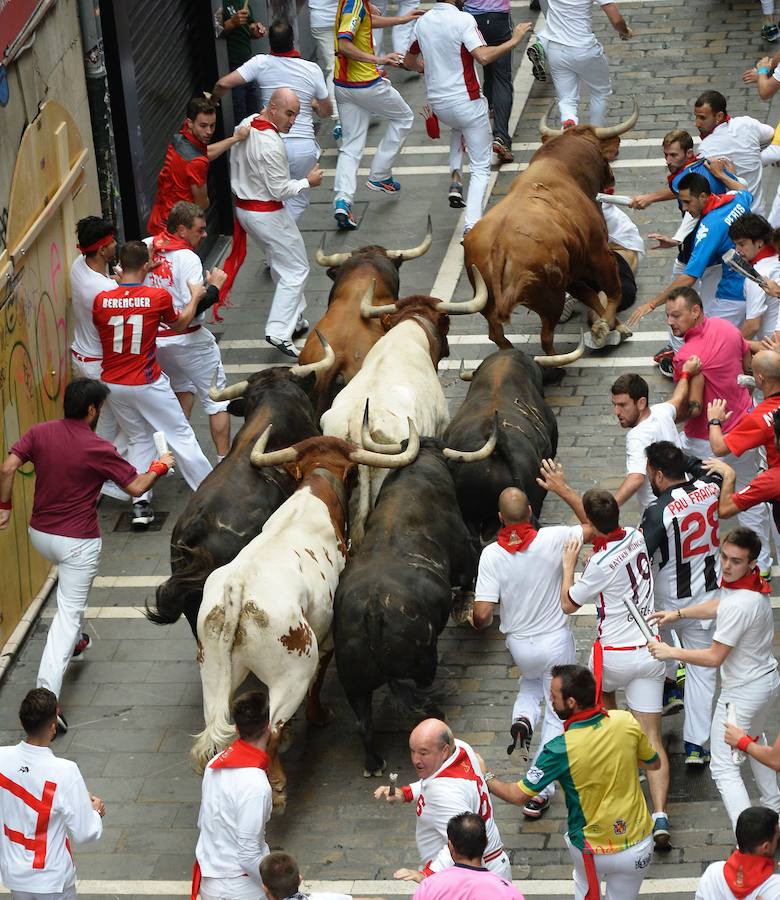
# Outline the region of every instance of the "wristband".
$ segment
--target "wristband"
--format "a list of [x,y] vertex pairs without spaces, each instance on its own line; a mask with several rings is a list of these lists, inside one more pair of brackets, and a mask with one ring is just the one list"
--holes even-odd
[[743,735],[738,741],[736,746],[739,751],[746,752],[750,744],[757,741],[757,737],[753,737],[749,735]]
[[758,74],[761,75],[769,76],[771,74],[771,70],[769,68],[765,67],[761,67],[757,69]]
[[688,380],[692,377],[690,372],[684,370],[681,372],[680,379],[683,380]]
[[713,419],[708,420],[708,426],[719,426],[719,428],[722,424],[721,420],[717,418],[713,418]]
[[7,501],[0,501],[0,510],[4,510],[9,511],[12,509],[12,499]]
[[155,460],[150,464],[149,472],[153,472],[159,477],[163,476],[168,473],[169,467],[165,463],[159,460]]
[[678,608],[677,611],[677,615],[678,619],[682,619],[683,617],[682,612],[682,608]]

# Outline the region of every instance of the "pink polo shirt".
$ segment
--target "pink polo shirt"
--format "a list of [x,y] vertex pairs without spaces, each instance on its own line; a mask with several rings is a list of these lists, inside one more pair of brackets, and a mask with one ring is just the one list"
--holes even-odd
[[426,878],[415,891],[414,900],[524,900],[523,896],[510,882],[496,874],[483,868],[478,869],[457,863],[453,866],[446,868]]
[[707,316],[703,321],[685,334],[683,345],[674,357],[674,380],[678,382],[685,361],[695,355],[701,359],[704,382],[703,410],[700,415],[685,422],[684,430],[687,437],[708,440],[709,434],[706,411],[708,403],[719,398],[726,400],[728,409],[732,414],[722,425],[723,432],[728,433],[739,421],[750,406],[751,401],[749,391],[737,384],[737,376],[743,373],[743,358],[749,347],[736,326],[725,320]]

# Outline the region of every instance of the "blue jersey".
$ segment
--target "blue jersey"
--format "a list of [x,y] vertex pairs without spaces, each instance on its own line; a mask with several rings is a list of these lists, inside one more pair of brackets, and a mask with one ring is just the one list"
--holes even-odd
[[750,211],[753,196],[747,191],[739,191],[722,197],[724,202],[702,217],[695,233],[693,249],[685,269],[685,274],[700,279],[708,267],[720,264],[723,272],[716,291],[718,299],[744,301],[744,277],[733,271],[722,262],[722,255],[728,250],[734,248],[734,244],[728,234],[729,226],[740,217]]
[[[696,157],[687,164],[679,171],[673,175],[668,176],[668,181],[669,187],[677,197],[679,194],[679,182],[687,175],[693,173],[704,176],[709,182],[711,193],[719,195],[727,191],[726,187],[705,165],[706,159],[703,157]],[[726,169],[726,174],[732,178],[737,178],[732,172]]]

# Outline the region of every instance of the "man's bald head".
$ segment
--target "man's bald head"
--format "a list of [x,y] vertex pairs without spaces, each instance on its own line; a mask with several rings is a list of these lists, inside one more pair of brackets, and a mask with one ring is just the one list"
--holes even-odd
[[502,521],[507,525],[526,522],[530,519],[531,511],[530,505],[526,494],[520,489],[514,487],[510,487],[503,490],[499,497],[499,514]]
[[414,728],[410,735],[409,744],[412,762],[420,778],[429,777],[437,771],[454,750],[454,736],[448,725],[442,720],[431,718],[423,721]]
[[752,364],[753,371],[755,375],[761,375],[765,380],[780,382],[780,354],[770,350],[762,350],[753,357]]
[[288,134],[300,110],[300,101],[295,92],[288,88],[284,87],[275,90],[272,94],[266,107],[266,118],[274,124],[280,133]]

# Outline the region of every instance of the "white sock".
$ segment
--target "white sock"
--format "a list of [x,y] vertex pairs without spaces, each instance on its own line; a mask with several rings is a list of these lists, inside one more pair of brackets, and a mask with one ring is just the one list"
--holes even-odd
[[662,811],[660,812],[656,812],[652,814],[652,817],[654,822],[658,819],[663,817],[668,819],[666,811]]

